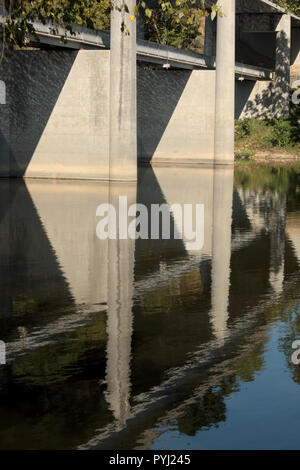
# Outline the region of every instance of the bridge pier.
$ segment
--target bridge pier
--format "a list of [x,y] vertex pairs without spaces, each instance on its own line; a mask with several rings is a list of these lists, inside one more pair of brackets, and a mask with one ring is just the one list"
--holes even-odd
[[277,33],[276,42],[276,54],[275,77],[275,92],[278,98],[274,104],[276,108],[275,115],[279,116],[289,115],[290,105],[289,95],[290,93],[290,76],[291,54],[291,16],[287,14],[283,14],[276,28]]
[[234,112],[235,90],[235,0],[223,0],[219,2],[222,9],[223,16],[218,16],[217,29],[216,66],[215,123],[215,164],[233,164],[234,158]]
[[[112,10],[111,14],[110,51],[110,144],[109,158],[110,164],[109,174],[110,180],[123,181],[135,181],[137,178],[137,128],[136,81],[136,19],[132,17],[135,4],[135,0],[127,0],[126,3],[129,10],[129,14],[124,11]],[[119,8],[123,4],[121,0],[117,0],[114,5]]]

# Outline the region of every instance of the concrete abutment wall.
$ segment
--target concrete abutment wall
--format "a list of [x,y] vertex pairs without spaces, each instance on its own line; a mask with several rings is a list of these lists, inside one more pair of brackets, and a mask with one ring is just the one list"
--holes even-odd
[[60,178],[87,178],[108,179],[109,173],[109,51],[76,51],[65,50],[63,51],[16,51],[1,64],[0,75],[5,82],[7,90],[6,105],[1,107],[0,122],[0,176],[14,176]]
[[[23,176],[28,177],[109,179],[110,155],[110,99],[110,51],[72,51],[16,51],[11,55],[9,64],[3,63],[0,69],[0,79],[6,83],[6,105],[1,105],[0,124],[0,176]],[[214,164],[215,78],[216,72],[212,70],[151,70],[139,65],[137,71],[137,154],[139,163]],[[235,117],[260,117],[271,111],[274,106],[273,82],[236,81]],[[132,155],[132,165],[136,168],[136,156]],[[122,144],[119,151],[122,158]]]
[[[211,32],[205,45],[211,54],[216,50],[216,70],[193,70],[143,66],[136,63],[136,23],[128,19],[135,2],[130,0],[128,13],[113,12],[111,22],[111,50],[96,50],[16,51],[0,64],[0,80],[5,84],[6,102],[1,106],[0,123],[0,176],[14,176],[60,178],[84,178],[123,181],[135,181],[137,177],[137,163],[168,164],[232,164],[234,153],[234,118],[274,116],[286,115],[289,110],[289,85],[290,55],[297,63],[298,57],[291,45],[292,28],[290,15],[281,15],[276,26],[276,69],[274,81],[235,80],[235,0],[221,0],[226,15],[218,17],[217,37],[215,42],[214,24],[207,19],[207,29]],[[124,20],[130,32],[129,36],[122,34],[120,24]]]
[[176,164],[205,163],[213,164],[214,158],[214,127],[215,105],[215,71],[196,70],[192,71],[184,70],[146,70],[142,67],[138,67],[138,158],[141,163],[172,163]]

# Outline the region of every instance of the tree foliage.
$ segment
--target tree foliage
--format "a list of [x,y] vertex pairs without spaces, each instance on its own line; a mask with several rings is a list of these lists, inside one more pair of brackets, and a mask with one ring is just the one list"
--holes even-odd
[[200,8],[195,0],[190,0],[189,7],[185,1],[177,0],[175,2],[163,1],[159,1],[159,8],[151,10],[151,15],[145,17],[145,34],[147,39],[167,45],[183,48],[187,48],[202,52],[202,48],[204,40],[204,20],[208,13],[203,2]]
[[33,0],[29,1],[19,0],[5,0],[5,20],[2,26],[0,39],[10,47],[24,47],[28,42],[28,37],[35,33],[32,23],[37,20],[44,24],[50,23],[52,27],[52,33],[56,32],[58,26],[63,26],[66,31],[72,32],[72,25],[76,24],[80,24],[93,29],[95,28],[108,29],[111,6],[110,0]]
[[[109,20],[111,8],[119,8],[114,5],[114,0],[27,0],[5,0],[6,17],[0,32],[2,41],[9,47],[24,47],[28,42],[29,36],[34,35],[33,21],[38,20],[44,24],[50,23],[53,32],[57,32],[57,27],[62,26],[72,34],[72,25],[79,24],[92,28],[109,29]],[[145,16],[150,38],[165,44],[171,44],[184,47],[199,36],[202,18],[207,14],[204,0],[174,0],[170,1],[158,0],[156,8],[152,10],[144,0],[138,0],[131,19],[138,16],[142,11]],[[219,7],[213,5],[211,13],[212,17],[216,16]],[[121,8],[127,12],[126,0],[122,0]]]
[[300,0],[273,0],[273,1],[286,10],[296,14],[300,16]]
[[[72,25],[79,24],[92,29],[98,28],[108,30],[110,21],[110,11],[114,7],[114,0],[4,0],[6,15],[0,30],[0,40],[10,48],[27,46],[29,36],[34,35],[33,21],[38,20],[44,24],[50,23],[52,32],[57,32],[57,26],[63,26],[67,32],[73,33]],[[213,19],[222,10],[214,4],[209,13],[205,10],[205,0],[157,0],[156,8],[150,8],[146,0],[137,0],[137,5],[134,12],[135,17],[142,13],[145,18],[147,38],[164,44],[168,44],[180,47],[189,47],[198,51],[201,46],[201,36],[203,40],[203,19],[210,13]],[[287,10],[300,15],[300,0],[273,0],[280,6]],[[122,0],[121,4],[127,12],[126,0]]]

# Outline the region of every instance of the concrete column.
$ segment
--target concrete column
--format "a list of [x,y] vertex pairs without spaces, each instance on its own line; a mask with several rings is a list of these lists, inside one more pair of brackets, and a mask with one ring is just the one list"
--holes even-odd
[[276,109],[274,114],[279,117],[289,114],[290,106],[290,76],[291,54],[291,16],[286,14],[281,17],[276,29],[277,33],[276,44],[276,53],[275,86]]
[[232,208],[233,186],[233,168],[230,167],[226,168],[216,168],[214,174],[213,211],[212,244],[212,307],[210,315],[210,319],[213,331],[217,340],[222,344],[226,336],[227,327],[230,277],[231,243]]
[[[108,336],[107,349],[107,359],[106,378],[107,386],[106,399],[113,414],[119,429],[123,427],[130,416],[130,391],[131,387],[130,378],[131,343],[133,318],[132,307],[134,272],[134,264],[135,240],[127,239],[120,239],[117,235],[117,239],[108,239],[108,308],[107,331]],[[136,183],[118,185],[113,183],[110,187],[110,203],[116,208],[117,218],[117,231],[119,231],[119,196],[127,196],[127,207],[136,203]]]
[[216,19],[212,21],[210,16],[207,16],[205,20],[205,37],[204,50],[204,54],[208,56],[216,56],[216,37],[217,21]]
[[216,96],[215,119],[215,164],[232,164],[234,160],[234,110],[235,88],[235,0],[222,0],[219,2],[222,9],[223,16],[218,16],[217,23],[217,39],[216,62]]
[[[114,9],[111,13],[111,27],[110,38],[111,43],[110,60],[110,180],[136,181],[137,177],[137,129],[136,78],[136,19],[130,19],[135,5],[135,0],[116,0],[113,5],[121,7],[126,3],[130,13],[125,13],[123,8],[121,12]],[[126,29],[122,33],[122,24],[124,24]]]

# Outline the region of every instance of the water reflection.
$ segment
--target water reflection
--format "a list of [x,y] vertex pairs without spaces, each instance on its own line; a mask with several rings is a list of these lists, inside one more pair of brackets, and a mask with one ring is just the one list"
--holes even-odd
[[[179,435],[201,437],[205,431],[228,422],[228,397],[239,396],[245,383],[256,382],[258,376],[268,370],[267,354],[273,326],[280,322],[279,347],[294,383],[300,383],[298,371],[289,361],[289,347],[300,333],[298,308],[300,287],[299,265],[300,247],[298,177],[297,171],[247,168],[236,170],[234,179],[232,170],[216,169],[148,167],[140,170],[138,185],[107,184],[98,182],[34,180],[3,180],[0,184],[0,292],[1,296],[0,337],[7,345],[7,366],[0,366],[0,447],[4,449],[19,448],[143,448],[160,445],[160,437],[168,449],[168,433],[174,428]],[[119,195],[127,196],[129,205],[138,202],[149,208],[151,204],[205,204],[205,242],[202,250],[190,251],[186,240],[99,240],[96,235],[96,209],[99,204],[109,202],[118,207]],[[176,214],[171,214],[171,234],[179,222]]]
[[[125,424],[130,415],[130,406],[129,402],[130,394],[130,371],[131,349],[132,326],[133,320],[132,305],[134,276],[134,259],[135,241],[131,239],[108,239],[108,283],[107,287],[108,299],[108,307],[107,330],[108,339],[107,344],[107,360],[106,379],[107,385],[106,398],[112,411],[117,424],[117,429],[121,429]],[[120,195],[127,197],[127,202],[128,206],[136,203],[136,185],[123,185],[121,188],[114,184],[110,185],[109,203],[118,208]],[[119,208],[117,211],[117,219],[119,222]]]
[[218,340],[223,341],[226,335],[228,314],[229,289],[230,281],[231,238],[232,212],[233,176],[233,169],[223,169],[217,168],[214,172],[213,212],[213,221],[212,238],[213,242],[212,259],[212,300],[211,321],[213,330],[215,335]]

